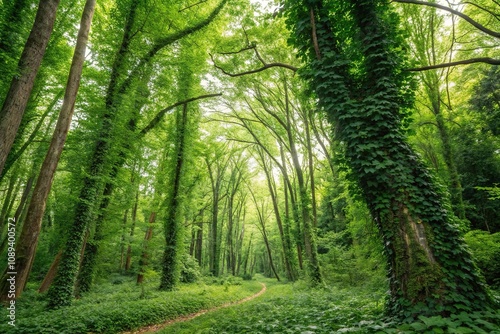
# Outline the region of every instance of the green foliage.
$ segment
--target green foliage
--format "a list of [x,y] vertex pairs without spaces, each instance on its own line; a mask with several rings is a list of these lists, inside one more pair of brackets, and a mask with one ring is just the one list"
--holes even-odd
[[[38,334],[53,333],[63,334],[110,333],[117,333],[164,321],[229,302],[240,300],[259,291],[262,287],[257,282],[253,281],[237,285],[180,285],[178,290],[173,292],[160,292],[155,289],[156,283],[138,285],[124,277],[124,283],[119,285],[113,284],[101,284],[99,288],[78,300],[71,306],[64,309],[45,311],[45,296],[39,294],[32,290],[27,292],[24,298],[17,300],[16,327],[12,327],[5,322],[0,323],[0,332],[7,334],[23,334],[34,333]],[[7,310],[2,308],[0,316],[6,318]],[[146,285],[146,294],[140,288]]]
[[453,313],[462,310],[481,310],[492,303],[488,293],[447,209],[445,198],[439,191],[432,177],[407,142],[405,132],[409,109],[413,102],[413,82],[406,68],[405,42],[397,28],[398,17],[386,1],[353,0],[349,1],[288,1],[287,21],[293,33],[291,41],[299,50],[299,55],[307,64],[302,73],[316,93],[320,104],[325,110],[329,118],[339,129],[338,136],[344,145],[346,159],[351,171],[351,178],[356,182],[381,233],[389,270],[388,274],[391,294],[388,300],[387,312],[402,319],[425,315]]
[[180,281],[184,283],[193,283],[199,280],[201,276],[200,269],[197,261],[193,257],[188,254],[184,254],[182,258],[181,265],[180,277]]
[[495,287],[500,287],[500,232],[492,234],[486,231],[474,230],[465,234],[464,238],[471,249],[477,264],[482,271],[488,284]]
[[477,191],[478,190],[486,191],[489,195],[489,199],[492,200],[499,200],[500,198],[500,187],[496,186],[494,187],[476,187]]
[[325,277],[334,285],[340,284],[345,287],[352,286],[363,286],[378,292],[386,290],[385,267],[385,261],[382,255],[382,245],[378,231],[375,225],[371,220],[368,209],[364,203],[348,199],[349,205],[345,210],[348,223],[345,230],[337,233],[333,232],[329,232],[321,236],[318,240],[318,245],[323,251],[320,257],[322,264],[325,268]]
[[210,334],[249,333],[307,333],[311,334],[332,333],[354,322],[367,321],[381,314],[381,304],[372,301],[359,291],[310,289],[306,283],[300,281],[294,284],[282,285],[277,285],[266,282],[268,286],[267,292],[256,300],[237,306],[221,310],[206,316],[202,316],[186,324],[177,324],[164,329],[161,333],[177,333],[181,334],[194,333]]
[[283,285],[266,281],[268,289],[266,293],[254,301],[216,311],[185,323],[178,323],[167,327],[159,332],[165,334],[169,333],[186,334],[196,333],[203,334],[221,334],[244,333],[260,334],[283,333],[321,334],[325,333],[380,333],[500,333],[500,312],[478,312],[453,314],[448,317],[436,316],[428,317],[420,316],[414,321],[402,324],[392,318],[384,318],[383,313],[381,296],[364,289],[311,289],[303,280],[292,284]]

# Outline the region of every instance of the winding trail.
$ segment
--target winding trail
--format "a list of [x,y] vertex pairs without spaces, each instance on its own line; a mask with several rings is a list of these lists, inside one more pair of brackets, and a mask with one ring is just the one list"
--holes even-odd
[[159,324],[149,325],[133,331],[122,332],[122,334],[132,334],[153,333],[158,331],[170,325],[175,323],[188,321],[197,317],[204,314],[218,310],[224,308],[236,305],[249,301],[258,297],[266,292],[267,288],[265,284],[261,282],[258,282],[262,285],[262,289],[259,292],[255,294],[240,300],[234,302],[230,302],[211,308],[199,311],[195,313],[190,314],[171,319]]

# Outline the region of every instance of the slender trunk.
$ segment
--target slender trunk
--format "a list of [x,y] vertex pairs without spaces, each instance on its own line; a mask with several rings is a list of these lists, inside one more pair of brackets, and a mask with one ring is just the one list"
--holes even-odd
[[120,257],[119,268],[118,268],[121,272],[124,268],[125,260],[125,249],[126,241],[125,243],[126,235],[126,231],[128,215],[129,209],[126,209],[124,214],[123,221],[122,235],[120,245]]
[[144,279],[144,274],[149,262],[148,244],[152,237],[153,229],[153,224],[155,223],[156,219],[156,214],[157,213],[153,212],[150,214],[149,221],[149,225],[147,231],[146,231],[144,240],[143,249],[139,262],[139,271],[137,277],[136,283],[138,284],[142,284]]
[[317,251],[312,213],[310,208],[311,206],[311,199],[306,187],[301,165],[298,159],[298,155],[293,136],[292,130],[290,126],[290,115],[287,85],[285,82],[285,108],[288,127],[286,127],[292,160],[296,175],[299,189],[299,196],[301,207],[301,215],[303,226],[303,231],[305,251],[308,258],[309,275],[313,284],[318,284],[322,283],[322,276]]
[[3,229],[5,225],[5,222],[7,218],[8,211],[15,186],[18,180],[17,179],[17,173],[13,173],[10,178],[7,190],[3,200],[2,207],[0,214],[0,235],[2,235]]
[[451,201],[453,205],[455,213],[462,220],[466,219],[465,212],[465,208],[462,195],[462,187],[460,179],[455,162],[454,156],[449,137],[448,130],[444,122],[443,115],[440,113],[435,115],[441,141],[443,151],[443,155],[445,163],[447,167],[450,180],[450,187]]
[[133,237],[134,237],[137,214],[139,196],[139,192],[138,190],[136,191],[135,202],[132,211],[132,223],[130,231],[128,244],[127,249],[125,265],[125,270],[126,272],[130,270],[131,266],[132,249],[131,244]]
[[24,190],[17,208],[14,214],[14,220],[16,221],[16,225],[21,226],[21,222],[20,218],[23,211],[26,203],[30,194],[34,179],[34,175],[28,178],[28,179]]
[[218,224],[219,210],[220,190],[222,178],[223,171],[221,166],[217,166],[217,170],[213,172],[213,166],[207,160],[207,165],[211,181],[212,189],[212,210],[211,221],[209,227],[209,269],[210,273],[214,276],[219,276],[219,259]]
[[274,212],[282,245],[283,251],[283,257],[287,278],[288,280],[292,281],[296,281],[296,270],[294,264],[293,255],[290,243],[289,242],[290,240],[285,235],[281,216],[278,203],[277,195],[275,187],[272,183],[272,176],[270,171],[270,167],[266,165],[264,158],[263,151],[259,150],[259,154],[266,177],[268,188],[271,198]]
[[14,76],[8,93],[0,113],[0,174],[2,173],[7,157],[13,144],[35,81],[36,76],[44,55],[49,40],[52,32],[57,10],[60,0],[41,0],[39,4],[35,20],[31,31],[18,64],[18,71],[19,75]]
[[199,222],[197,225],[198,228],[196,234],[195,254],[195,257],[200,267],[202,267],[202,259],[203,239],[203,222]]
[[55,277],[57,270],[62,254],[62,250],[60,250],[57,254],[52,263],[40,286],[38,290],[39,293],[43,293],[47,291],[51,285]]
[[312,139],[310,134],[310,130],[309,115],[312,112],[307,110],[304,111],[305,115],[303,115],[304,125],[306,137],[305,140],[306,141],[307,155],[308,166],[310,179],[311,198],[312,216],[312,224],[313,228],[317,228],[317,211],[315,182],[314,171],[314,161],[312,147]]
[[[244,269],[244,275],[246,275],[248,274],[247,270],[248,268],[248,264],[251,252],[252,241],[253,233],[252,233],[250,237],[250,238],[247,249],[245,258],[243,267]],[[253,271],[250,271],[250,275],[252,272]]]

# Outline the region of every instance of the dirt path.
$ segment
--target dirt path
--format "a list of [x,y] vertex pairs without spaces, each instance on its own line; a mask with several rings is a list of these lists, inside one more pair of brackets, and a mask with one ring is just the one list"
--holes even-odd
[[174,319],[169,320],[159,324],[151,325],[132,331],[122,332],[122,334],[132,334],[153,333],[158,331],[170,325],[175,323],[188,321],[206,313],[215,311],[224,308],[240,304],[249,301],[258,297],[264,293],[267,288],[264,283],[260,282],[262,288],[259,292],[255,294],[235,302],[229,302],[213,308],[198,311],[198,312],[183,316],[178,317]]

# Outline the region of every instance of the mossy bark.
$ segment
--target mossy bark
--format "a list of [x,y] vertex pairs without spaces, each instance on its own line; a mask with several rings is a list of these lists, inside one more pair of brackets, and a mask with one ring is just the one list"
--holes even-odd
[[[493,304],[490,295],[446,207],[444,198],[435,187],[433,179],[407,142],[403,129],[405,109],[411,103],[411,80],[403,69],[405,65],[402,41],[396,30],[397,17],[390,12],[388,1],[362,0],[328,3],[328,9],[321,0],[315,0],[306,7],[296,4],[289,7],[289,16],[299,21],[290,23],[296,32],[295,41],[301,48],[303,56],[309,58],[309,67],[305,72],[314,87],[320,102],[331,120],[339,129],[338,134],[346,148],[346,159],[383,237],[389,272],[390,297],[386,308],[389,314],[403,318],[413,317],[422,314],[448,314],[465,310],[480,310]],[[349,30],[338,30],[347,24],[352,26]]]

